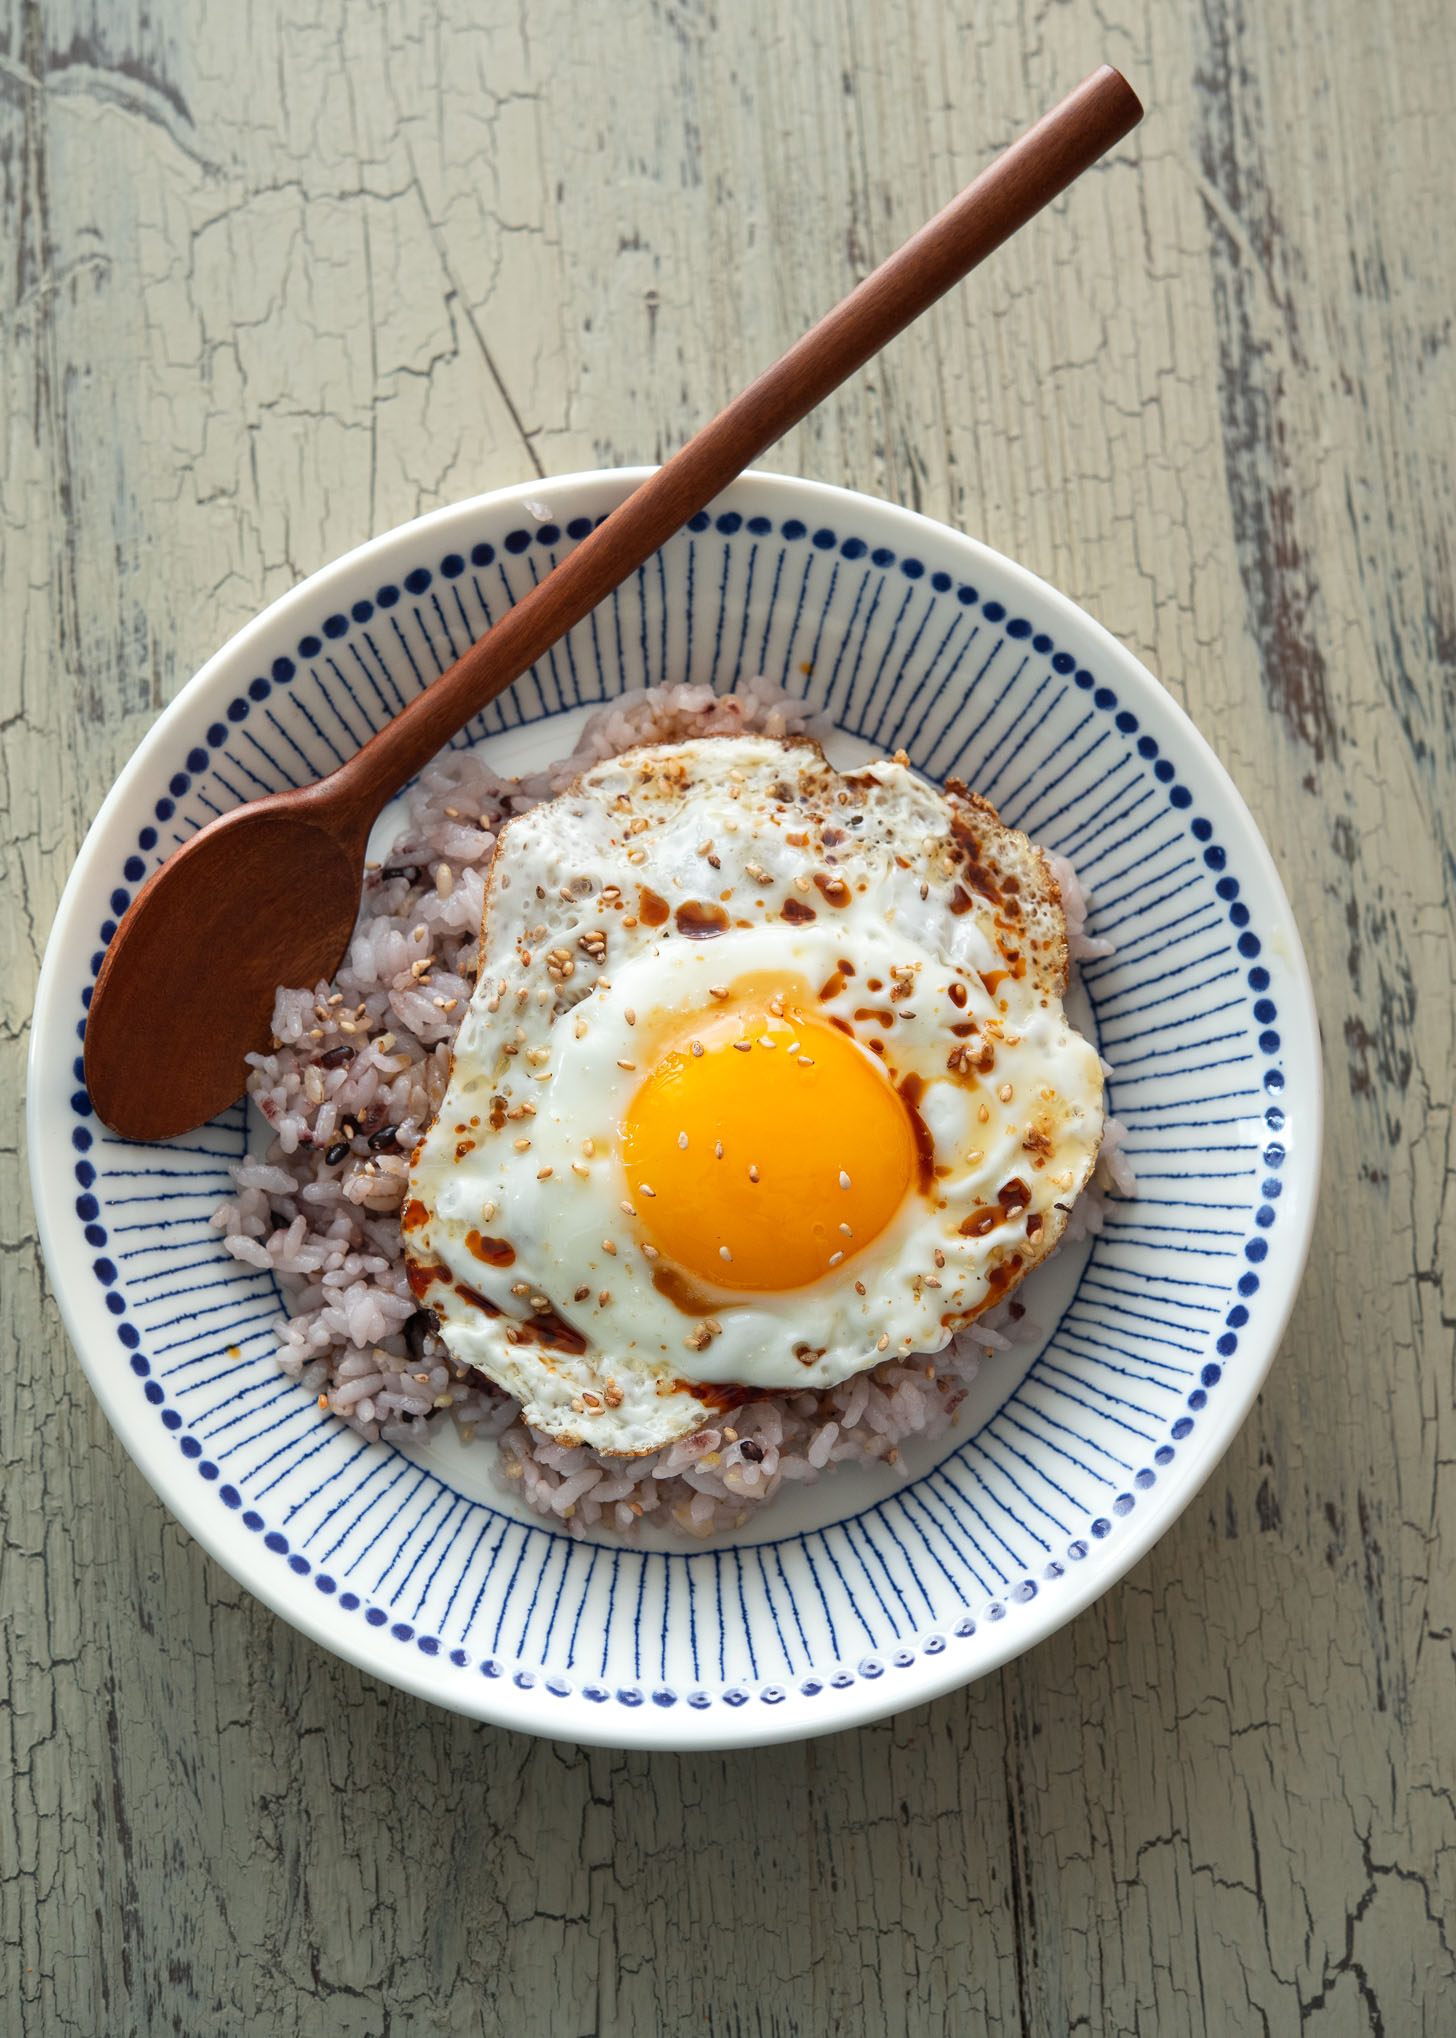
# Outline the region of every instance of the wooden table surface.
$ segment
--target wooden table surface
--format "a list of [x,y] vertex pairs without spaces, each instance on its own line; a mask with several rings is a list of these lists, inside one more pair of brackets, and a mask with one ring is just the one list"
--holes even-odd
[[984,1684],[870,1729],[748,1757],[623,1756],[524,1739],[441,1714],[331,1659],[244,1595],[174,1524],[107,1430],[67,1344],[37,1248],[17,1131],[0,1153],[0,1613],[9,1703],[0,1713],[0,2027],[6,2033],[633,2033],[1412,2034],[1456,2029],[1456,1612],[1451,1147],[1456,651],[1453,496],[1456,37],[1448,0],[1105,0],[1102,6],[991,1],[547,0],[288,0],[238,9],[191,0],[7,0],[0,12],[0,723],[4,740],[0,1070],[18,1101],[34,977],[68,865],[115,772],[188,675],[263,604],[357,541],[438,504],[533,474],[660,458],[1097,60],[1122,65],[1149,106],[1132,140],[781,447],[770,464],[905,502],[988,540],[1073,594],[1151,665],[1220,751],[1268,838],[1304,932],[1324,1019],[1329,1123],[1323,1203],[1308,1278],[1268,1389],[1211,1483],[1148,1558],[1070,1627]]

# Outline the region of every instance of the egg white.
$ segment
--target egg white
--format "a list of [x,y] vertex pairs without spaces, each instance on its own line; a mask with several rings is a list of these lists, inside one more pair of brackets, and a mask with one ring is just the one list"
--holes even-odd
[[[594,768],[567,794],[509,824],[492,867],[476,992],[455,1044],[451,1082],[437,1119],[415,1156],[405,1226],[413,1278],[453,1353],[519,1398],[529,1424],[608,1453],[640,1454],[688,1432],[743,1393],[825,1388],[885,1358],[939,1350],[953,1334],[1052,1248],[1095,1160],[1103,1119],[1100,1062],[1061,1009],[1066,956],[1054,886],[1028,844],[924,785],[898,760],[839,777],[811,744],[720,738],[626,754]],[[827,989],[845,959],[855,972],[817,1010],[883,1050],[875,1079],[920,1078],[919,1112],[935,1150],[933,1191],[912,1190],[880,1235],[816,1282],[781,1292],[697,1289],[689,1314],[657,1290],[640,1187],[623,1176],[619,1131],[659,1039],[679,1020],[714,1009],[714,990],[773,973]],[[1014,1181],[1029,1192],[1026,1207],[982,1238],[959,1229]],[[867,978],[909,986],[889,1027],[864,1021]],[[968,1021],[995,1068],[970,1070],[958,1053]],[[725,921],[708,939],[693,918]]]

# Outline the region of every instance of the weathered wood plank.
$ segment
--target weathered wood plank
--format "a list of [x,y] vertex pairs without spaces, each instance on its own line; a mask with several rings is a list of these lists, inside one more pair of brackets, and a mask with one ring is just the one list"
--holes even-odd
[[251,11],[11,0],[0,14],[0,615],[5,619],[0,1070],[17,1099],[34,971],[71,854],[121,761],[190,671],[266,599],[370,532],[480,487],[584,465],[658,458],[977,168],[1022,121],[1105,55],[1127,67],[1151,108],[1137,137],[787,442],[774,464],[893,497],[971,529],[1069,590],[1146,657],[1217,745],[1264,827],[1305,931],[1326,1029],[1330,1147],[1319,1240],[1283,1355],[1256,1414],[1188,1515],[1117,1592],[987,1685],[867,1731],[756,1758],[620,1757],[540,1746],[444,1717],[333,1662],[249,1601],[170,1522],[102,1424],[69,1354],[39,1265],[15,1135],[0,1129],[0,1590],[8,1706],[1,1707],[0,1907],[7,2031],[714,2031],[1343,2033],[1440,2031],[1454,1976],[1453,1407],[1451,1123],[1456,614],[1451,547],[1453,45],[1441,0],[1379,14],[1347,0],[1047,11],[999,0],[970,15],[916,0],[887,22],[845,0],[796,7],[326,4]]

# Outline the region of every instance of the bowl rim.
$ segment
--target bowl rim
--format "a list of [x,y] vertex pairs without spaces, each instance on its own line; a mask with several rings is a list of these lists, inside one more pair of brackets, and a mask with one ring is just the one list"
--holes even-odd
[[1166,717],[1247,831],[1240,845],[1274,912],[1281,908],[1290,938],[1285,963],[1311,1063],[1298,1144],[1300,1235],[1286,1235],[1278,1295],[1265,1316],[1265,1342],[1235,1390],[1220,1396],[1199,1424],[1199,1449],[1182,1460],[1188,1475],[1149,1494],[1101,1562],[1016,1623],[967,1670],[953,1649],[936,1658],[917,1652],[913,1669],[892,1680],[824,1693],[812,1710],[795,1706],[678,1713],[612,1708],[612,1715],[542,1715],[537,1697],[506,1679],[448,1683],[426,1657],[388,1658],[365,1645],[371,1632],[359,1624],[326,1618],[328,1603],[280,1590],[286,1570],[263,1562],[251,1542],[227,1543],[190,1483],[158,1476],[165,1466],[116,1372],[99,1363],[70,1284],[61,1278],[58,1198],[71,1187],[52,1178],[42,1120],[47,1063],[65,1037],[57,1008],[71,928],[97,867],[112,853],[108,835],[154,762],[175,739],[177,721],[254,659],[254,646],[275,637],[294,610],[314,613],[333,587],[403,539],[424,540],[482,515],[545,501],[565,489],[620,498],[657,469],[642,466],[582,470],[501,487],[405,520],[334,559],[272,601],[213,653],[160,714],[117,774],[82,843],[52,922],[36,992],[27,1062],[26,1124],[31,1188],[42,1253],[72,1346],[112,1429],[166,1508],[230,1576],[292,1627],[379,1680],[463,1715],[546,1738],[586,1745],[664,1750],[717,1749],[770,1745],[863,1726],[982,1679],[1067,1625],[1138,1563],[1198,1495],[1253,1407],[1286,1332],[1307,1262],[1317,1217],[1324,1115],[1321,1042],[1312,983],[1298,928],[1271,853],[1232,778],[1187,713],[1136,655],[1077,603],[1024,566],[953,526],[854,489],[750,468],[706,507],[710,513],[745,486],[785,503],[872,515],[903,531],[905,543],[952,542],[1049,612]]

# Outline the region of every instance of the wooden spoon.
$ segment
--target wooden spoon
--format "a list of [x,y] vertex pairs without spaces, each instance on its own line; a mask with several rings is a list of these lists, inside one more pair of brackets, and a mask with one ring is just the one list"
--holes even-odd
[[247,1052],[267,1049],[276,987],[311,986],[332,976],[346,951],[358,911],[367,836],[383,805],[475,714],[527,669],[768,447],[1135,126],[1143,108],[1119,72],[1104,66],[1085,80],[644,483],[534,589],[345,764],[318,782],[248,802],[214,821],[169,856],[128,908],[102,964],[87,1022],[84,1058],[87,1088],[100,1119],[127,1139],[158,1140],[197,1126],[234,1101],[244,1088]]

